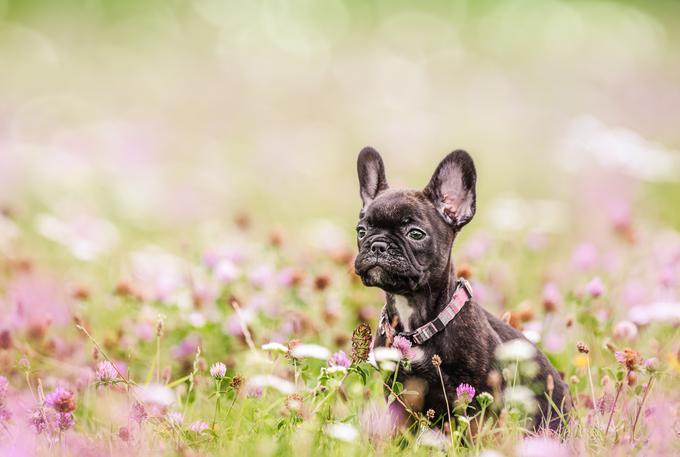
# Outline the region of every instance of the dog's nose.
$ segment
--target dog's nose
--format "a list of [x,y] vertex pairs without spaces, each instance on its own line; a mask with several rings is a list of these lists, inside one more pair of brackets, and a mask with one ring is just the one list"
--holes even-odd
[[387,243],[382,241],[376,241],[371,244],[371,252],[376,253],[384,253],[387,249]]

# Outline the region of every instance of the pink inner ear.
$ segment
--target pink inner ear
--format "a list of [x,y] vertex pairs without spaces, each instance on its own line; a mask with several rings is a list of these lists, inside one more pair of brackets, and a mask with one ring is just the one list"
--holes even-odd
[[456,208],[452,205],[450,200],[448,199],[448,195],[444,194],[441,200],[442,205],[441,209],[445,216],[449,218],[453,221],[455,221],[456,213]]

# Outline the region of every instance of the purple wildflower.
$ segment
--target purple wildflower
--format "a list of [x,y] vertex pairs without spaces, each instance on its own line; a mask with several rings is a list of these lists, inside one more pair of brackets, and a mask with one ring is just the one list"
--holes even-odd
[[132,433],[128,427],[124,426],[123,426],[119,428],[118,432],[118,436],[120,440],[124,442],[128,442],[131,441],[132,437]]
[[261,398],[263,394],[263,388],[260,386],[254,386],[249,388],[247,393],[247,397],[252,398]]
[[56,411],[62,413],[70,413],[76,409],[76,404],[73,392],[70,391],[59,385],[55,390],[46,397],[46,404],[51,407]]
[[29,421],[30,424],[34,429],[37,434],[43,433],[47,428],[47,421],[45,413],[42,408],[36,408],[31,414]]
[[4,376],[0,376],[0,407],[3,406],[5,401],[8,390],[9,385],[8,381]]
[[565,445],[559,441],[546,436],[540,436],[536,437],[528,437],[521,441],[516,447],[516,455],[519,457],[536,457],[549,455],[552,457],[568,457],[570,454]]
[[575,248],[572,254],[572,262],[575,266],[581,270],[587,270],[593,267],[597,261],[598,253],[596,247],[590,243],[584,242]]
[[200,337],[196,334],[191,334],[182,340],[172,351],[173,356],[178,359],[184,359],[193,357],[196,353],[197,347],[201,346],[201,341]]
[[395,336],[393,341],[392,346],[399,351],[402,357],[408,359],[412,357],[412,346],[410,341],[404,337],[399,335]]
[[351,365],[351,361],[347,355],[344,351],[340,350],[332,355],[328,362],[328,367],[338,367],[347,368]]
[[586,289],[587,292],[591,297],[596,298],[604,294],[605,290],[605,286],[599,277],[595,277],[587,284]]
[[474,398],[476,391],[474,387],[466,383],[461,383],[456,389],[456,393],[457,399],[463,402],[468,403]]
[[64,431],[68,430],[73,427],[74,423],[74,417],[72,413],[57,413],[55,421],[55,425],[60,431]]
[[227,369],[226,365],[221,362],[217,362],[211,366],[210,370],[210,374],[213,378],[217,379],[221,379],[225,377]]
[[206,422],[199,420],[194,422],[189,426],[190,430],[196,433],[202,433],[209,428],[209,426]]
[[5,408],[6,407],[0,405],[0,425],[4,424],[10,420],[11,418],[11,412]]
[[4,398],[7,393],[9,385],[9,383],[6,377],[0,375],[0,398]]
[[135,402],[131,407],[130,416],[132,419],[140,425],[143,421],[147,419],[148,414],[143,404],[139,402]]
[[96,381],[100,383],[110,383],[116,380],[118,376],[116,369],[112,363],[107,360],[105,360],[98,363],[95,374]]
[[174,411],[167,413],[166,418],[169,423],[174,426],[179,426],[183,423],[184,419],[184,417],[182,413]]

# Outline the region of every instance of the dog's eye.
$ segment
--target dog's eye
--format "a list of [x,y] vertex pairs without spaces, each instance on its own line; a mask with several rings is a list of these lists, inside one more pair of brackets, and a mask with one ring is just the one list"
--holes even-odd
[[357,227],[357,229],[356,230],[358,239],[362,239],[366,234],[366,229],[363,227]]
[[422,240],[425,236],[426,234],[422,230],[416,229],[411,229],[407,234],[408,237],[414,240]]

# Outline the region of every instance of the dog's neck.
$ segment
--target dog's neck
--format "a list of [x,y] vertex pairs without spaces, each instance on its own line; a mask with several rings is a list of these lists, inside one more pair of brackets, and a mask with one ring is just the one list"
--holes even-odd
[[456,277],[452,260],[449,258],[448,265],[443,275],[438,278],[432,278],[423,287],[416,291],[401,295],[401,294],[386,293],[387,317],[392,324],[396,323],[396,328],[407,332],[412,331],[437,317],[451,299],[455,290]]

